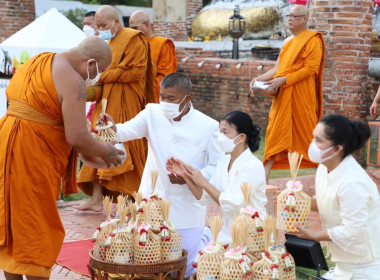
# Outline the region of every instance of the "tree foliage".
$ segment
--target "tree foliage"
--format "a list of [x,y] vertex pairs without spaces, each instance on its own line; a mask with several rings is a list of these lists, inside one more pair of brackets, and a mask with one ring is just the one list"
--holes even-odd
[[77,9],[72,9],[65,11],[61,11],[69,20],[81,29],[82,29],[83,25],[82,26],[82,21],[87,11],[85,9],[75,8]]

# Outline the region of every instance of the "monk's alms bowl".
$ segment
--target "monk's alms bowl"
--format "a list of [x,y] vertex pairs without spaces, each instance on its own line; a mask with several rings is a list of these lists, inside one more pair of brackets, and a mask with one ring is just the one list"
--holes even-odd
[[86,101],[89,101],[94,102],[100,100],[102,95],[103,85],[104,84],[95,84],[95,85],[87,87],[86,88],[86,92],[87,96],[86,97]]
[[275,90],[268,84],[265,83],[267,82],[259,81],[255,81],[255,82],[252,88],[254,95],[260,97],[264,97],[271,98],[277,95],[279,90],[280,89]]

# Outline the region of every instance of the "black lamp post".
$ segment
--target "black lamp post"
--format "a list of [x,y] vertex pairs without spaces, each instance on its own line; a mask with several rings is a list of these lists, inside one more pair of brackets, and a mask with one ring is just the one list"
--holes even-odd
[[238,40],[244,33],[246,25],[245,18],[246,17],[241,16],[239,7],[238,3],[235,7],[233,17],[232,15],[229,19],[229,33],[230,35],[233,39],[233,43],[232,58],[234,59],[238,59],[239,57]]

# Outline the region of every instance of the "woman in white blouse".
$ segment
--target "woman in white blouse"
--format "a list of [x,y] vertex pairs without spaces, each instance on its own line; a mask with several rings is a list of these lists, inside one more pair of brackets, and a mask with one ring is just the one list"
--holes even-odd
[[204,177],[200,171],[184,163],[178,159],[170,158],[167,162],[167,170],[183,178],[195,197],[203,204],[207,205],[215,202],[220,205],[222,212],[223,226],[217,240],[228,243],[231,242],[230,228],[235,217],[245,205],[243,196],[240,186],[245,182],[253,186],[250,201],[250,205],[258,210],[260,217],[264,218],[266,211],[265,205],[267,201],[265,192],[266,188],[265,173],[263,165],[261,161],[255,157],[252,153],[258,150],[260,142],[260,128],[253,124],[251,117],[246,113],[239,111],[231,111],[222,117],[220,124],[220,134],[217,140],[220,149],[227,154],[218,161],[215,172],[209,181]]
[[316,174],[316,197],[312,203],[312,210],[319,211],[324,230],[320,231],[315,231],[297,226],[300,231],[297,235],[302,238],[312,239],[318,241],[328,241],[331,252],[332,259],[336,264],[333,279],[345,280],[352,279],[380,279],[380,202],[379,193],[375,184],[363,169],[351,155],[355,151],[363,147],[370,135],[370,128],[365,122],[351,121],[341,115],[329,115],[322,118],[313,131],[314,139],[309,148],[309,159],[320,164]]

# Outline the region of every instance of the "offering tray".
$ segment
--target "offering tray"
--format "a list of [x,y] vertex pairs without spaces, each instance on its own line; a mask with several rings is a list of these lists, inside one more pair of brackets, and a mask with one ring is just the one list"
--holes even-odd
[[187,262],[187,251],[183,249],[181,258],[171,261],[160,262],[152,264],[122,264],[112,263],[100,260],[94,257],[92,250],[89,252],[90,258],[89,264],[91,276],[91,280],[101,280],[122,279],[126,280],[141,279],[148,279],[163,280],[165,276],[172,272],[177,272],[176,280],[183,280]]

